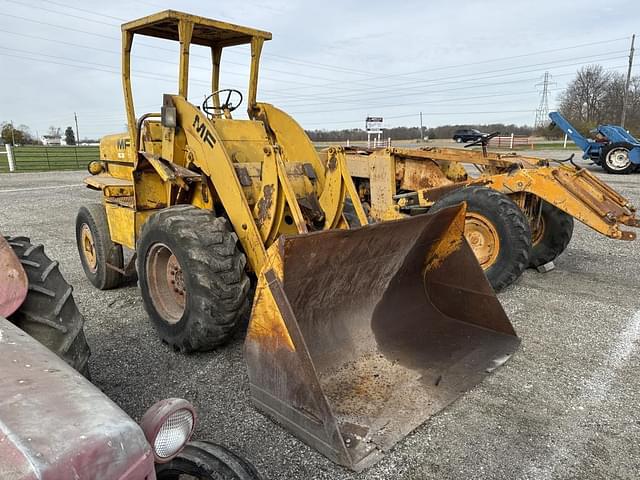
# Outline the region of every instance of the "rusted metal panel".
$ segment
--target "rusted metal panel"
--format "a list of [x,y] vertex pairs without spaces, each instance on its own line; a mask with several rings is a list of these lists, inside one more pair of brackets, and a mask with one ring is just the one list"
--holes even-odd
[[61,479],[134,479],[155,478],[152,452],[140,427],[98,389],[46,348],[5,319],[0,317],[0,451],[0,478],[56,480]]
[[0,234],[0,316],[7,317],[15,312],[25,300],[28,290],[28,278],[18,258],[6,239]]
[[428,188],[440,187],[454,183],[446,177],[441,168],[435,161],[427,160],[418,160],[407,159],[396,161],[396,178],[400,183],[400,189],[413,191]]
[[[279,239],[267,252],[270,260],[259,279],[245,350],[254,405],[335,462],[359,471],[372,464],[416,427],[457,398],[509,358],[520,343],[506,315],[463,236],[465,210],[462,206],[449,208],[438,213],[372,225],[349,231],[333,230]],[[269,325],[279,325],[278,329],[265,328]]]

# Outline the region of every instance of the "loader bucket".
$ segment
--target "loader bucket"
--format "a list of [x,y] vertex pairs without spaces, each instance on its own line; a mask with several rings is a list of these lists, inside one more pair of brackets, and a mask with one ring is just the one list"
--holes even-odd
[[252,399],[256,407],[335,462],[358,471],[371,465],[405,436],[482,379],[512,356],[520,341],[463,236],[465,207],[461,204],[432,214],[372,225],[352,230],[333,230],[279,239],[268,251],[268,262],[260,274],[245,347]]
[[7,317],[14,313],[22,304],[26,297],[28,290],[28,281],[27,276],[18,258],[6,239],[0,234],[0,317]]

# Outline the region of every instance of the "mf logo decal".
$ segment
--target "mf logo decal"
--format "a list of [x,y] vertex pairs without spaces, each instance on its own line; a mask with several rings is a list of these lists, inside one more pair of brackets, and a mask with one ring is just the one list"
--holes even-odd
[[118,150],[124,150],[129,147],[130,147],[130,139],[128,138],[119,138],[118,140],[117,138],[117,142],[116,146]]
[[200,117],[196,115],[192,126],[196,129],[196,133],[201,137],[201,139],[211,147],[213,147],[215,143],[215,140],[212,134],[207,128],[205,124],[201,122]]

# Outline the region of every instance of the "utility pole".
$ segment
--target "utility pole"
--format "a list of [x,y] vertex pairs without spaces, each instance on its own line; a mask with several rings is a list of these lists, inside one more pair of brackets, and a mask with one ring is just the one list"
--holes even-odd
[[80,141],[80,139],[78,129],[78,121],[76,112],[74,112],[74,116],[76,129],[76,145],[78,145]]
[[420,139],[421,143],[424,139],[423,124],[423,115],[421,111],[420,114],[420,133],[421,137]]
[[630,52],[629,57],[629,63],[627,75],[623,97],[622,109],[620,125],[624,127],[626,116],[627,105],[629,90],[631,76],[631,72],[633,63],[634,49],[635,33],[632,36]]
[[12,120],[11,121],[11,132],[12,142],[12,146],[15,146],[15,137],[14,133],[15,129],[14,128],[14,124]]

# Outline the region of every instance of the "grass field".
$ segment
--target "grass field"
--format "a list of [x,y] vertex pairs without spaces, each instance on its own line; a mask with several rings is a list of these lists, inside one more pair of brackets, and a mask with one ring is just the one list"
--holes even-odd
[[[98,147],[70,146],[48,147],[42,146],[23,146],[14,148],[14,153],[17,172],[27,172],[61,170],[81,170],[85,169],[88,163],[99,158],[99,151]],[[9,167],[6,155],[0,155],[0,173],[9,172]]]

